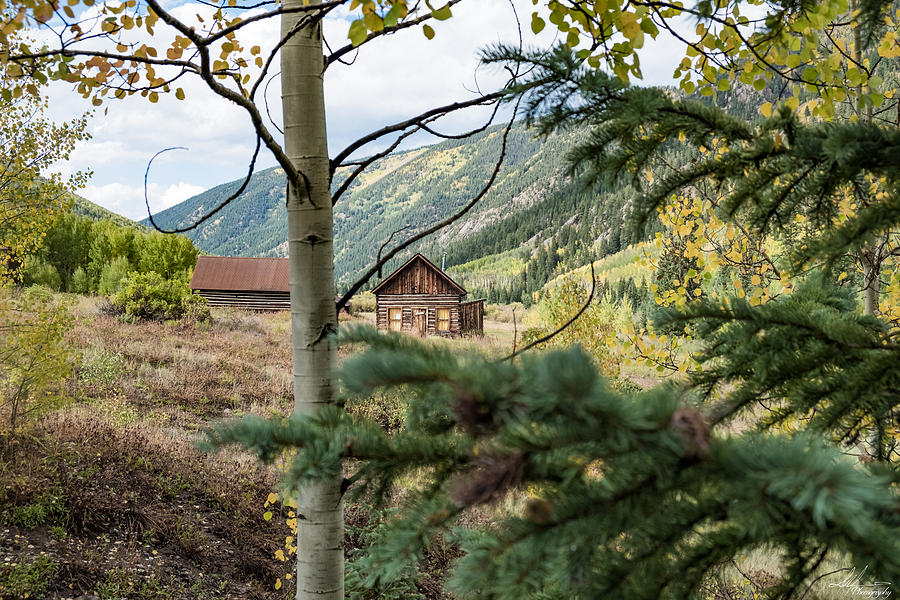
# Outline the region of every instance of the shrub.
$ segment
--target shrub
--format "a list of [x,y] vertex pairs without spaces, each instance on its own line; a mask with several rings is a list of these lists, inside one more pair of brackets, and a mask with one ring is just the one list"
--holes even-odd
[[90,280],[85,270],[80,266],[75,269],[73,273],[70,285],[70,291],[77,294],[87,294],[91,292]]
[[46,289],[34,286],[19,293],[0,287],[0,320],[6,327],[5,335],[0,338],[0,430],[8,428],[12,433],[30,416],[36,416],[60,401],[55,389],[70,374],[73,367],[73,355],[65,336],[71,327],[72,320],[68,313],[68,305],[59,301]]
[[55,266],[38,258],[30,257],[25,261],[24,282],[27,285],[40,285],[55,290],[59,290],[62,284],[62,280]]
[[349,304],[350,310],[352,314],[375,312],[376,306],[376,296],[370,292],[360,292],[353,296]]
[[192,294],[188,284],[182,281],[167,280],[155,272],[142,273],[133,273],[123,280],[121,288],[111,299],[111,304],[116,311],[130,320],[148,319],[153,320],[167,320],[188,317],[201,321],[209,319],[209,311],[204,298]]

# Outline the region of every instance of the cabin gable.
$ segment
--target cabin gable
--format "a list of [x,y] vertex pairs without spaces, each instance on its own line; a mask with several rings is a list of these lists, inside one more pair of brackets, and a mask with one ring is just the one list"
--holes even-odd
[[464,296],[467,292],[446,274],[420,254],[416,255],[395,271],[373,289],[373,294],[423,294]]

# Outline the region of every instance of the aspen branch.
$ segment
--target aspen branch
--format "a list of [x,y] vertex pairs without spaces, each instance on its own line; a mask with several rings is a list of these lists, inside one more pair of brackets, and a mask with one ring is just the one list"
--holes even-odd
[[[373,40],[417,25],[427,21],[433,19],[432,12],[417,18],[403,22],[390,27],[386,27],[380,31],[370,33],[361,43],[356,45],[348,44],[340,48],[332,53],[326,58],[324,67],[325,69],[345,55],[356,50],[363,45]],[[442,8],[449,8],[463,0],[448,0]]]
[[322,14],[315,15],[315,19],[319,19],[332,9],[345,3],[347,0],[333,0],[333,1],[315,5],[300,6],[288,9],[280,8],[253,16],[227,27],[225,27],[215,33],[204,38],[204,44],[210,44],[238,30],[247,25],[274,17],[286,14],[318,12]]
[[251,159],[248,172],[238,189],[227,198],[218,204],[214,209],[203,215],[196,221],[190,225],[185,227],[176,227],[173,229],[162,229],[156,222],[151,211],[148,196],[148,181],[150,168],[154,159],[166,152],[174,150],[187,150],[187,148],[181,147],[173,147],[164,149],[156,153],[150,160],[145,171],[144,182],[144,197],[150,223],[156,230],[162,233],[183,233],[194,229],[212,217],[241,195],[248,185],[254,171],[255,165],[261,145],[261,139],[257,135],[255,149]]
[[462,101],[431,109],[407,120],[383,127],[360,138],[350,144],[337,154],[331,161],[332,174],[348,158],[356,151],[368,144],[392,133],[403,131],[411,127],[419,125],[432,117],[445,115],[457,110],[474,106],[486,104],[496,101],[507,95],[506,89],[477,97],[466,101]]

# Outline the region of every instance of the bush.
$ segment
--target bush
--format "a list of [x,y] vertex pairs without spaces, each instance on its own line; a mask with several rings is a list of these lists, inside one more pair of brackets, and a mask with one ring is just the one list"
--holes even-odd
[[91,290],[90,280],[85,270],[80,266],[75,269],[73,273],[70,285],[70,291],[77,294],[89,294]]
[[14,433],[30,417],[37,416],[64,399],[57,391],[61,383],[72,371],[74,359],[71,349],[64,336],[71,328],[72,320],[68,313],[68,304],[59,301],[45,288],[35,286],[19,292],[0,287],[0,321],[5,327],[4,335],[0,337],[0,431],[8,430]]
[[128,320],[170,320],[189,317],[200,321],[209,320],[209,311],[205,299],[199,296],[193,295],[187,283],[180,281],[163,279],[160,275],[154,272],[133,273],[122,281],[121,289],[111,297],[111,304],[118,314],[123,314]]
[[376,296],[370,292],[360,292],[353,296],[349,304],[350,313],[354,314],[375,312],[376,308]]
[[38,258],[30,257],[25,262],[24,281],[25,285],[40,285],[57,291],[61,288],[62,280],[55,266]]
[[124,279],[132,269],[130,262],[125,256],[117,256],[103,267],[99,277],[97,291],[102,295],[109,295],[117,292],[120,288]]

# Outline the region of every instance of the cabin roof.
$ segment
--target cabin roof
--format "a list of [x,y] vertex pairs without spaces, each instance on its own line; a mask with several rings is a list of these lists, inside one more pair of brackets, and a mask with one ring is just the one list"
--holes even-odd
[[190,285],[191,289],[198,290],[257,291],[270,291],[289,292],[289,263],[287,258],[254,258],[211,256],[198,256]]
[[381,289],[387,284],[398,277],[404,271],[412,266],[417,260],[422,262],[428,268],[432,270],[447,282],[450,286],[458,291],[460,295],[464,295],[468,292],[454,281],[443,271],[426,258],[421,253],[417,253],[405,263],[378,284],[372,291],[373,294],[378,294]]

